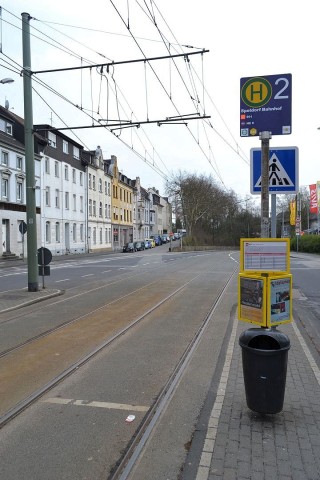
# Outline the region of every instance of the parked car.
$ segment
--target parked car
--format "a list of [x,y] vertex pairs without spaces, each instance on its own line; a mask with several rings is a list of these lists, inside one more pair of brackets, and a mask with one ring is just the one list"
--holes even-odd
[[123,252],[132,252],[136,251],[135,248],[135,246],[133,242],[128,242],[130,243],[126,243],[123,247]]
[[145,239],[150,242],[151,242],[151,248],[153,248],[157,245],[155,245],[155,241],[151,238],[147,238],[149,239]]
[[180,238],[180,234],[176,232],[175,234],[174,232],[174,238],[177,240],[181,239]]
[[162,244],[162,243],[160,235],[151,235],[150,238],[154,240],[156,246],[158,246]]
[[134,241],[134,246],[136,251],[140,251],[145,250],[145,242],[143,241],[136,241],[135,243]]
[[145,249],[151,249],[152,247],[151,242],[152,241],[147,239],[144,241],[145,247]]
[[168,243],[170,240],[168,235],[167,234],[163,234],[162,236],[161,234],[161,239],[162,243]]

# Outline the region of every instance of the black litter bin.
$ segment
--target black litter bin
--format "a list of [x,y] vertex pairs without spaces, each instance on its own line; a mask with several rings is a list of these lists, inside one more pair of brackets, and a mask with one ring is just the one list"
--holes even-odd
[[290,341],[286,334],[274,329],[252,328],[243,332],[239,338],[239,343],[242,349],[243,372],[246,396],[247,406],[252,410],[260,413],[271,414],[279,413],[283,407],[286,379],[288,352],[290,348]]

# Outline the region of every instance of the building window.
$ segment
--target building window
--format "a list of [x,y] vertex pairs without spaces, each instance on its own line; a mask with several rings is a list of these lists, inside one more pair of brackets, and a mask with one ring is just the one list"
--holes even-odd
[[69,209],[69,192],[65,192],[65,209]]
[[99,192],[102,193],[102,179],[99,179]]
[[56,148],[56,134],[53,134],[55,133],[49,131],[48,134],[48,142],[51,147]]
[[73,211],[76,211],[76,194],[73,194]]
[[93,244],[96,245],[96,227],[94,227],[93,230]]
[[103,242],[103,235],[102,228],[100,228],[99,235],[100,244],[104,243]]
[[65,181],[66,179],[68,182],[69,178],[68,172],[69,174],[68,170],[68,166],[66,164],[64,168],[65,176]]
[[46,243],[51,243],[51,229],[50,222],[47,221],[46,224],[45,235],[46,233]]
[[88,188],[91,189],[92,187],[91,188],[92,184],[92,176],[89,172],[88,181]]
[[92,216],[92,201],[93,200],[89,199],[89,215]]
[[72,180],[75,185],[76,182],[76,170],[74,169],[72,169]]
[[97,201],[93,200],[93,216],[96,217],[96,202]]
[[100,202],[99,205],[99,217],[102,217],[103,215],[102,211],[103,207],[102,206],[102,202]]
[[76,242],[77,238],[77,234],[76,223],[73,223],[73,242]]
[[105,218],[108,218],[108,206],[109,205],[105,204]]
[[92,182],[92,186],[93,190],[96,190],[96,178],[94,174],[92,179],[93,181]]
[[[120,200],[122,200],[122,188],[120,188]],[[124,191],[124,193],[125,193],[125,192]]]
[[83,183],[83,172],[80,172],[80,184],[82,187]]
[[80,212],[83,212],[83,196],[80,196]]
[[50,174],[50,161],[48,157],[45,157],[45,172],[46,174]]
[[82,224],[80,224],[80,241],[83,241],[84,239],[84,225]]
[[45,190],[45,204],[46,206],[50,206],[50,188],[48,185]]
[[65,140],[63,140],[63,153],[68,154],[68,142]]
[[55,177],[59,178],[59,165],[58,161],[55,161],[54,167],[55,169]]
[[105,191],[104,192],[106,196],[108,192],[107,187],[107,181],[104,182],[104,187]]
[[57,188],[55,191],[55,206],[56,208],[60,208],[60,204],[59,191]]
[[55,238],[56,242],[60,242],[60,223],[58,222],[56,222],[55,227]]
[[23,202],[23,184],[21,180],[17,181],[17,188],[16,193],[17,197],[16,199],[19,203]]
[[5,119],[0,119],[0,130],[12,136],[12,124],[4,120]]
[[8,166],[8,159],[9,157],[8,152],[2,151],[1,154],[1,164]]
[[9,196],[9,182],[7,178],[2,178],[1,185],[1,196],[3,200],[8,200]]
[[75,159],[79,159],[80,157],[80,152],[78,147],[73,146],[73,156]]
[[16,167],[18,170],[22,170],[23,168],[23,158],[19,156],[17,156]]

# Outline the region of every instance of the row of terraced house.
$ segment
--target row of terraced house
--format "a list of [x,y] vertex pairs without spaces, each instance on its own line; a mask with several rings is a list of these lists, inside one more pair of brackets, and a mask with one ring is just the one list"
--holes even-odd
[[[119,170],[117,157],[113,155],[104,160],[100,146],[89,152],[83,146],[49,125],[34,125],[35,194],[36,200],[37,245],[46,247],[55,255],[110,251],[119,251],[126,242],[146,239],[153,235],[171,232],[172,218],[171,205],[167,198],[160,195],[158,190],[154,188],[145,189],[141,186],[139,175],[134,179],[129,178]],[[2,257],[15,255],[20,257],[25,255],[28,233],[23,233],[23,226],[26,221],[26,170],[24,140],[24,122],[22,118],[0,106],[0,150],[1,154],[0,169],[0,217]]]

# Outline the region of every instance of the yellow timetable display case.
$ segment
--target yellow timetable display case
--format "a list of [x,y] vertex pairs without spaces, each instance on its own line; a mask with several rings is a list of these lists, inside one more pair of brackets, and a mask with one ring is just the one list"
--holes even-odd
[[250,323],[263,327],[270,327],[292,322],[292,274],[274,275],[249,275],[245,273],[240,273],[238,283],[238,319]]
[[244,238],[240,240],[240,272],[245,272],[251,274],[257,274],[261,275],[262,273],[275,274],[290,273],[290,239],[286,238],[266,238],[256,239]]

